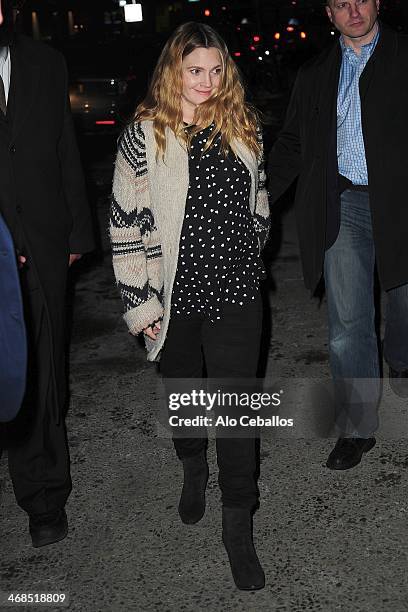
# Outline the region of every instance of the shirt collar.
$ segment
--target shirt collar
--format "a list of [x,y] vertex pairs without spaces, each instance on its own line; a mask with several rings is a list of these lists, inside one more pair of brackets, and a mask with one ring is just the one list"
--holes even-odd
[[371,42],[364,45],[362,45],[362,51],[360,56],[358,56],[352,48],[344,43],[343,36],[340,36],[340,42],[343,58],[345,54],[347,57],[370,57],[378,41],[380,34],[380,29],[379,25],[378,25],[376,34]]
[[0,48],[0,65],[3,65],[6,61],[8,57],[9,49],[9,47],[7,46],[3,46],[1,47]]

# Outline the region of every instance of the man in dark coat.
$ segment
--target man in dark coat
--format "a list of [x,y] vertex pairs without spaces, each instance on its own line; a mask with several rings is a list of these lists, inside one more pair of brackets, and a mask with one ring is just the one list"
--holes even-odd
[[20,273],[29,346],[29,364],[26,396],[17,419],[3,427],[0,445],[8,450],[9,467],[17,502],[29,515],[29,528],[34,546],[41,546],[63,539],[67,532],[67,520],[64,507],[71,489],[69,458],[64,420],[66,385],[64,357],[65,350],[65,297],[68,266],[93,247],[91,221],[69,107],[66,65],[62,56],[47,46],[13,33],[11,0],[0,0],[0,135],[0,209],[11,232],[21,265]]
[[270,196],[275,201],[298,175],[295,205],[305,284],[313,293],[324,274],[328,304],[330,365],[335,383],[340,437],[326,464],[333,469],[347,469],[356,465],[376,441],[372,436],[377,426],[376,411],[380,394],[380,366],[375,324],[374,291],[374,269],[376,264],[381,287],[387,292],[387,319],[384,342],[384,356],[390,367],[390,384],[399,395],[408,395],[408,231],[407,179],[408,157],[408,40],[378,22],[379,0],[328,0],[326,8],[329,19],[342,35],[332,47],[300,69],[293,91],[284,128],[271,153],[269,164]]

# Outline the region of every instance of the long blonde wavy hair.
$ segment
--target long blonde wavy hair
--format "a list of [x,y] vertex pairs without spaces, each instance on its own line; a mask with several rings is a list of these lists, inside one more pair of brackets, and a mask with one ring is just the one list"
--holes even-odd
[[[179,140],[188,147],[191,139],[194,134],[214,123],[215,127],[204,149],[209,148],[218,134],[221,133],[221,147],[224,153],[230,148],[234,139],[241,140],[256,156],[261,152],[257,132],[259,121],[256,110],[246,102],[244,87],[237,66],[231,57],[224,41],[214,29],[205,24],[189,22],[178,27],[164,46],[154,71],[146,97],[137,107],[134,117],[135,121],[152,120],[157,148],[157,157],[165,155],[166,145],[166,127],[170,128]],[[182,60],[195,49],[212,47],[218,49],[221,59],[222,70],[220,85],[210,98],[202,102],[196,107],[193,126],[186,134],[182,111],[181,95],[183,86],[182,79]]]

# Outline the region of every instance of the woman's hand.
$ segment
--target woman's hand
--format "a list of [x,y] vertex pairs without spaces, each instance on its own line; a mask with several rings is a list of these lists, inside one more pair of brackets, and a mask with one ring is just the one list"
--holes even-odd
[[19,269],[23,268],[26,263],[27,260],[25,256],[19,254],[18,257],[18,267]]
[[151,339],[155,341],[158,334],[160,330],[160,321],[157,321],[152,324],[144,329],[143,333]]
[[70,254],[69,257],[69,267],[71,267],[71,266],[75,261],[79,260],[82,256],[81,254]]

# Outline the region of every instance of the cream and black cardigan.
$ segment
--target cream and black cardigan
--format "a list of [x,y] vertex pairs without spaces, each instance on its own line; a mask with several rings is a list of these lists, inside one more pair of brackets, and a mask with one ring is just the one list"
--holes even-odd
[[[171,130],[167,130],[165,159],[156,159],[156,144],[151,120],[129,125],[121,137],[115,167],[110,214],[110,232],[115,276],[125,307],[124,318],[131,334],[137,334],[156,320],[162,318],[161,329],[155,342],[145,336],[148,360],[153,361],[157,359],[165,340],[169,324],[172,289],[178,262],[178,252],[189,182],[189,167],[187,149],[179,142]],[[251,177],[250,206],[261,249],[266,241],[269,229],[269,209],[262,155],[258,161],[254,154],[239,141],[235,141],[232,148],[249,170]]]

